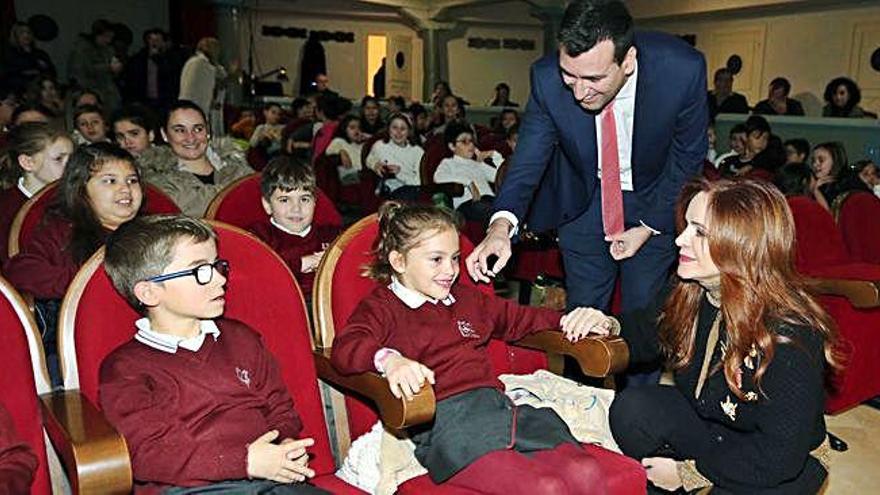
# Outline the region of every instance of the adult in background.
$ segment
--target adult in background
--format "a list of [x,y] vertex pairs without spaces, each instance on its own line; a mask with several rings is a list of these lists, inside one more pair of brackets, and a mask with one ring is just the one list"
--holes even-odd
[[[683,184],[701,171],[707,151],[706,69],[703,56],[680,39],[663,33],[646,32],[634,33],[633,19],[621,1],[577,0],[567,7],[559,33],[559,51],[536,62],[531,68],[531,93],[519,132],[517,150],[494,205],[495,210],[485,239],[467,259],[468,272],[474,280],[487,281],[504,267],[511,255],[511,238],[526,220],[534,231],[557,227],[566,275],[568,306],[608,307],[617,275],[621,276],[623,309],[634,309],[650,303],[664,282],[676,255],[673,243],[675,202]],[[486,258],[497,254],[498,260],[490,267]]]
[[125,94],[127,102],[137,102],[145,104],[159,112],[164,111],[177,98],[180,73],[175,67],[172,60],[166,53],[167,44],[165,38],[165,33],[160,29],[154,28],[145,31],[142,38],[144,45],[142,49],[129,59],[125,71]]
[[805,114],[801,103],[797,100],[788,97],[791,90],[791,84],[785,77],[777,77],[770,82],[768,93],[768,98],[759,102],[754,109],[754,114],[765,115],[779,115],[802,116]]
[[226,77],[226,73],[219,61],[221,50],[220,42],[215,38],[207,37],[201,39],[197,45],[195,54],[188,59],[181,72],[179,99],[191,101],[198,105],[207,117],[212,129],[216,132],[223,133],[223,125],[222,106],[225,91],[222,84]]
[[494,97],[488,106],[518,107],[520,104],[510,101],[510,88],[508,84],[503,82],[496,84]]
[[824,92],[824,99],[826,104],[823,108],[822,117],[861,118],[870,117],[859,104],[861,100],[861,92],[856,82],[851,79],[844,77],[838,77],[829,82]]
[[88,88],[98,94],[103,102],[105,110],[112,112],[118,107],[121,100],[119,92],[114,78],[123,70],[123,64],[116,56],[112,45],[114,34],[113,26],[108,20],[100,19],[93,22],[90,34],[81,34],[70,55],[68,63],[68,75],[75,85],[81,88]]
[[739,93],[733,92],[733,85],[734,77],[728,68],[721,68],[716,71],[713,78],[714,86],[714,90],[708,93],[708,103],[710,115],[710,119],[714,120],[718,113],[725,113],[748,114],[749,108],[747,100],[745,96]]
[[8,49],[0,70],[0,78],[6,79],[10,84],[20,91],[24,91],[30,82],[38,78],[43,77],[54,79],[56,75],[56,70],[49,55],[35,45],[33,32],[28,24],[23,22],[17,22],[11,27]]

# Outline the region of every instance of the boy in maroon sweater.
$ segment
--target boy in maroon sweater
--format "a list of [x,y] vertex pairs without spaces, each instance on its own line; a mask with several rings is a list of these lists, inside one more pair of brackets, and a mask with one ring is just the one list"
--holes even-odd
[[252,225],[248,229],[260,238],[279,254],[292,271],[298,282],[307,301],[310,299],[314,278],[314,273],[329,243],[333,241],[340,232],[336,226],[322,226],[312,225],[316,204],[317,187],[314,174],[307,165],[300,164],[288,156],[279,156],[271,161],[263,172],[261,183],[262,204],[269,218],[268,222],[264,221]]
[[416,446],[415,455],[433,481],[486,494],[605,494],[605,486],[595,460],[576,441],[565,424],[551,409],[512,405],[492,369],[487,349],[491,337],[513,342],[533,332],[561,327],[567,338],[578,341],[589,329],[583,325],[590,310],[581,307],[564,316],[553,311],[523,306],[485,294],[475,288],[455,284],[460,270],[459,236],[453,212],[431,206],[403,206],[389,201],[380,210],[380,225],[373,264],[369,268],[369,276],[385,283],[360,302],[344,328],[335,335],[331,359],[334,367],[345,375],[377,370],[387,376],[393,395],[411,397],[427,381],[433,384],[437,403],[434,421],[410,432]]
[[325,492],[302,482],[313,476],[305,449],[313,444],[312,438],[295,439],[303,428],[276,364],[257,333],[238,321],[222,319],[228,262],[218,259],[215,234],[205,222],[183,216],[169,215],[138,218],[117,230],[107,242],[105,268],[118,292],[147,316],[137,321],[135,338],[115,350],[101,363],[99,401],[110,422],[122,433],[128,443],[137,492],[158,492],[174,487],[170,493],[284,493],[307,494]]

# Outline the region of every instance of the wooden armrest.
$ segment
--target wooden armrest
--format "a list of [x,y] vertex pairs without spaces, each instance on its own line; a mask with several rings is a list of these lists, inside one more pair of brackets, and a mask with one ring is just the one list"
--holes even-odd
[[109,424],[100,411],[76,390],[55,392],[41,396],[41,405],[44,427],[52,443],[63,462],[74,493],[129,494],[132,490],[132,473],[128,449],[124,438]]
[[624,340],[618,336],[597,337],[582,339],[576,343],[572,343],[565,339],[561,331],[555,330],[546,330],[529,335],[514,344],[518,346],[542,350],[549,353],[567,355],[576,359],[585,375],[602,378],[625,370],[629,361],[629,350]]
[[821,295],[829,295],[845,297],[851,303],[853,307],[861,309],[867,309],[880,307],[880,281],[839,279],[812,278],[807,280],[814,292]]
[[435,411],[435,398],[433,389],[427,382],[411,400],[399,399],[392,395],[387,379],[377,373],[369,372],[348,376],[338,373],[330,362],[331,348],[319,349],[313,351],[318,377],[329,383],[357,393],[367,398],[377,405],[381,419],[384,425],[390,428],[399,430],[415,425],[425,423],[433,419]]

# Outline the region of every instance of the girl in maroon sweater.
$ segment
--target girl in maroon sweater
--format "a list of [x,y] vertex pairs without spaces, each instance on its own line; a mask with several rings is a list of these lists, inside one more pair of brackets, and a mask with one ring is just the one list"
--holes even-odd
[[393,395],[411,397],[427,381],[433,384],[437,402],[434,422],[409,433],[416,445],[415,455],[434,481],[487,493],[517,494],[522,493],[586,494],[605,493],[605,487],[594,459],[580,447],[563,421],[551,410],[514,405],[503,393],[503,388],[492,369],[487,349],[491,337],[513,342],[535,331],[561,326],[567,337],[574,339],[583,329],[584,308],[580,308],[564,316],[550,310],[527,307],[485,294],[475,288],[455,284],[460,268],[459,234],[453,212],[431,206],[403,206],[389,201],[380,210],[380,230],[369,275],[384,284],[362,301],[333,343],[332,363],[340,372],[350,374],[374,371],[386,373]]
[[138,171],[130,154],[108,143],[100,143],[79,148],[71,157],[60,180],[54,199],[41,223],[19,253],[7,261],[2,272],[19,291],[35,296],[38,320],[42,333],[53,383],[59,383],[55,337],[56,322],[61,300],[80,267],[104,242],[108,234],[124,223],[135,217],[142,205],[143,194]]
[[42,122],[35,122],[18,125],[9,134],[9,140],[6,152],[0,159],[0,186],[3,190],[0,196],[0,265],[8,260],[7,251],[9,229],[18,211],[25,202],[48,184],[60,178],[70,155],[73,151],[73,143],[64,131]]

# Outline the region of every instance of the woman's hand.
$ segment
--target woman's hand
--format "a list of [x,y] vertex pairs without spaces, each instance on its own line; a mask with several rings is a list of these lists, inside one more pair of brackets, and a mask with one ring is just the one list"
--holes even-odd
[[420,389],[426,380],[431,384],[435,384],[435,379],[433,371],[419,362],[411,360],[399,355],[394,354],[386,358],[383,365],[389,384],[392,394],[397,398],[406,397],[409,401]]
[[583,307],[579,307],[568,313],[562,317],[560,322],[564,336],[568,340],[573,343],[578,341],[586,337],[591,334],[602,336],[608,336],[615,327],[614,320],[598,310],[591,308]]
[[661,457],[652,457],[642,459],[642,464],[646,470],[648,480],[658,487],[665,490],[674,491],[682,486],[682,482],[677,470],[677,462],[673,459]]

